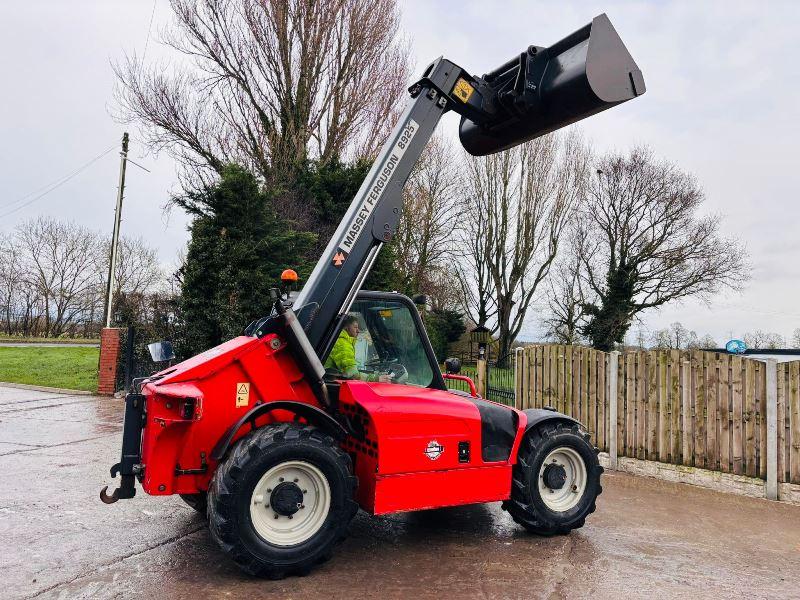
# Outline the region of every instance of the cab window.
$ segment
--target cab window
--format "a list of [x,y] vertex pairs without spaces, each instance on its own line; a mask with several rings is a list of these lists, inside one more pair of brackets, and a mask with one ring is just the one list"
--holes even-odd
[[355,358],[359,372],[363,373],[369,380],[377,381],[381,374],[388,374],[392,382],[409,384],[426,387],[431,385],[434,375],[411,309],[401,302],[380,299],[378,300],[358,300],[352,305],[350,313],[359,320],[359,333],[355,343]]

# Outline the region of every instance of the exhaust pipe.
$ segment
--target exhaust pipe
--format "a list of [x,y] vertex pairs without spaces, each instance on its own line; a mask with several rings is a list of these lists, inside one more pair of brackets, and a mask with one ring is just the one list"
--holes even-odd
[[643,94],[646,89],[642,74],[606,15],[601,13],[592,22],[548,48],[532,46],[518,56],[479,80],[484,91],[482,111],[492,117],[477,123],[467,117],[461,119],[459,135],[463,147],[472,155],[481,156],[499,152],[553,131]]

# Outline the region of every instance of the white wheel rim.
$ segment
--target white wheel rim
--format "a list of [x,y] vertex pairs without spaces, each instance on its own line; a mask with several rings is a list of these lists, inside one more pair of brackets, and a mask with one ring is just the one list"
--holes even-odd
[[[324,474],[315,466],[303,461],[288,461],[274,466],[264,474],[254,488],[250,504],[250,514],[252,523],[256,531],[266,542],[280,546],[290,546],[299,544],[309,539],[320,530],[329,512],[331,496],[330,487]],[[270,505],[271,495],[278,485],[285,482],[291,482],[298,486],[303,493],[301,505],[291,517],[277,513]]]
[[[581,499],[586,489],[587,479],[587,472],[585,464],[579,453],[571,447],[559,447],[550,452],[543,462],[539,472],[538,482],[539,494],[547,508],[555,512],[565,512],[576,506]],[[564,470],[565,478],[563,486],[557,489],[551,489],[545,483],[545,471],[548,465],[560,466]]]

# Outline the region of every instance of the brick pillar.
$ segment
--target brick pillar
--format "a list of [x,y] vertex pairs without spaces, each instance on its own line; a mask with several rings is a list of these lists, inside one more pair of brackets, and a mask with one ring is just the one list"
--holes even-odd
[[98,394],[110,396],[114,394],[115,390],[117,369],[119,356],[121,349],[121,334],[124,329],[118,328],[103,328],[101,332],[99,368],[98,379]]

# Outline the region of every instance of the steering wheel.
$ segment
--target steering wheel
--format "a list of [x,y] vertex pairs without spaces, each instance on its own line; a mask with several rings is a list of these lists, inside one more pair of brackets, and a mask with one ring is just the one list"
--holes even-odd
[[370,360],[364,363],[364,368],[374,370],[385,370],[385,368],[390,368],[390,366],[398,363],[400,359],[396,358],[385,359],[378,358]]
[[392,383],[403,383],[407,382],[409,377],[408,372],[406,368],[402,363],[396,362],[387,372],[391,377]]
[[363,372],[374,372],[389,374],[393,383],[405,383],[408,379],[408,372],[405,366],[400,362],[398,358],[393,358],[385,360],[379,358],[366,362],[361,370]]

